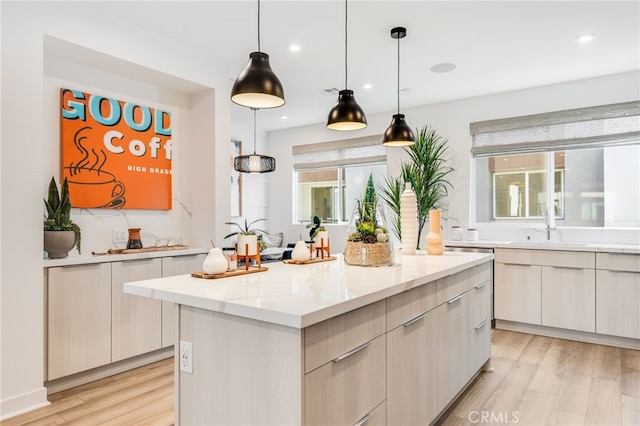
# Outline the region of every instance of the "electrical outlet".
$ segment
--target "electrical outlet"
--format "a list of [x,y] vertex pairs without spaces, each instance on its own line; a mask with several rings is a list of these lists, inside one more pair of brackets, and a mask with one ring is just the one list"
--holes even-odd
[[128,230],[125,228],[113,228],[112,240],[114,244],[122,243],[126,243],[128,240]]
[[180,370],[187,373],[192,374],[192,343],[180,340]]

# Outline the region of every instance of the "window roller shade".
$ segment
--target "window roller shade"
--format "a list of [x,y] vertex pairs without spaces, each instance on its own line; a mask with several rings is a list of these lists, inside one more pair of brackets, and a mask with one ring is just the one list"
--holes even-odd
[[296,146],[292,148],[294,170],[316,169],[321,168],[338,167],[386,162],[386,147],[380,144],[381,135],[375,135],[358,138]]
[[472,153],[473,157],[537,152],[634,144],[640,143],[640,100],[625,103],[583,108],[510,118],[471,123],[470,128],[472,139]]

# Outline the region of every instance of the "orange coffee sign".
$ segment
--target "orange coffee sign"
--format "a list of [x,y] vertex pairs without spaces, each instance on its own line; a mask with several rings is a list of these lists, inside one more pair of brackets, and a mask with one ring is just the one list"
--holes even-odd
[[170,113],[161,110],[75,90],[62,88],[61,93],[61,113],[62,177],[68,179],[70,197],[72,206],[78,208],[101,208],[156,209],[167,210],[171,209],[172,146]]

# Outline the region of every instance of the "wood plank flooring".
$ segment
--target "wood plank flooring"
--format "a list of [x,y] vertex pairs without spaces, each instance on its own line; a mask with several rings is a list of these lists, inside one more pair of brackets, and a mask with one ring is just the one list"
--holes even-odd
[[[636,351],[493,329],[492,338],[492,373],[482,373],[439,421],[438,425],[516,424],[521,425],[640,425],[640,351]],[[143,425],[154,426],[173,425],[173,358],[162,361],[49,396],[52,405],[1,422],[1,426],[42,425]]]

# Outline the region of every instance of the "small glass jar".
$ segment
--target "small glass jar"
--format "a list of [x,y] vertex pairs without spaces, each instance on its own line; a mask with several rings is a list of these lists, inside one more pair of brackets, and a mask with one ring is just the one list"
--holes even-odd
[[463,238],[463,230],[461,226],[451,226],[450,236],[450,240],[455,241],[461,241]]
[[466,236],[467,241],[478,241],[479,237],[478,229],[470,228],[467,230],[467,238]]
[[233,247],[225,247],[223,249],[222,248],[223,254],[227,261],[228,266],[227,271],[236,271],[237,269],[237,256],[236,249]]

